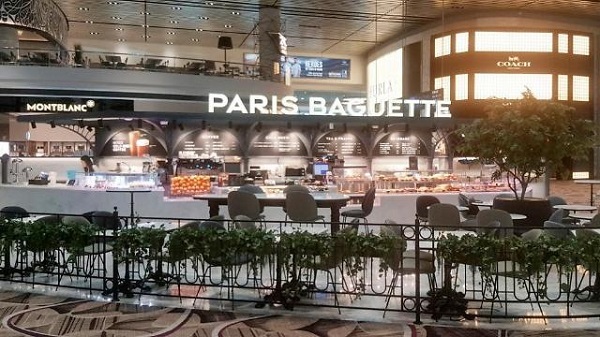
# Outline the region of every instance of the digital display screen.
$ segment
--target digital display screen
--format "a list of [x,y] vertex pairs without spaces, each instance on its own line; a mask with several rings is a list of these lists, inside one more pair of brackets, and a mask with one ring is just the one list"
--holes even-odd
[[284,77],[289,73],[291,78],[311,78],[334,79],[349,79],[350,75],[350,59],[338,59],[315,57],[289,56],[281,56],[280,63],[281,72]]
[[325,176],[329,170],[329,165],[326,163],[314,163],[313,166],[313,175],[318,176]]

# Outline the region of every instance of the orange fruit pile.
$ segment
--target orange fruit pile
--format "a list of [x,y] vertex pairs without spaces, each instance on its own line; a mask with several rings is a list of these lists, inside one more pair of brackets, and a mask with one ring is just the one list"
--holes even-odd
[[190,195],[202,193],[210,191],[211,184],[210,180],[210,176],[204,175],[192,175],[190,176],[176,176],[171,178],[171,195]]

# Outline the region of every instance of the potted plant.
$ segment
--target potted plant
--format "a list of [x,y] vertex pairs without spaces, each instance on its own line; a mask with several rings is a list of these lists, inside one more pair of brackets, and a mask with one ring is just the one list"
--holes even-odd
[[492,163],[497,166],[491,177],[498,180],[504,178],[517,199],[524,199],[530,183],[554,169],[562,169],[565,158],[579,159],[586,158],[591,148],[596,144],[594,122],[576,116],[574,109],[563,104],[545,100],[539,100],[534,97],[530,90],[526,90],[520,100],[495,99],[487,106],[488,117],[474,122],[461,128],[460,133],[464,136],[459,148],[463,153],[476,156],[483,162]]
[[[526,214],[528,218],[520,223],[514,223],[518,227],[540,227],[553,211],[547,200],[532,200],[525,197],[531,183],[550,172],[562,169],[566,158],[577,159],[586,158],[597,141],[597,133],[593,121],[578,117],[573,108],[556,102],[536,99],[528,89],[520,100],[493,99],[487,107],[488,116],[463,127],[459,131],[463,138],[458,148],[466,155],[478,157],[481,162],[495,164],[496,168],[492,175],[492,179],[497,180],[503,179],[514,194],[515,199],[493,206],[514,213]],[[520,235],[521,230],[515,232]]]

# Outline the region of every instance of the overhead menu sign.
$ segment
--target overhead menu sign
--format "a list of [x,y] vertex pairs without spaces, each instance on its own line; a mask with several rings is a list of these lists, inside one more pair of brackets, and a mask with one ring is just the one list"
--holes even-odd
[[340,156],[361,156],[366,155],[366,149],[364,145],[357,136],[349,133],[337,133],[330,133],[324,136],[317,142],[316,147],[312,150],[315,156],[337,155]]
[[241,152],[238,141],[232,133],[224,131],[218,132],[204,130],[200,130],[191,133],[180,140],[175,150],[179,158],[207,158],[227,156],[240,156]]
[[308,151],[299,137],[295,132],[290,132],[268,131],[259,135],[257,139],[252,144],[249,150],[249,155],[254,156],[277,156],[281,155],[298,156],[308,156]]
[[136,157],[159,156],[166,156],[166,150],[154,136],[148,134],[142,130],[134,130],[136,131],[120,132],[113,136],[101,152],[101,156],[131,156]]
[[415,156],[427,155],[426,149],[420,140],[420,139],[415,136],[406,135],[398,132],[394,132],[382,138],[376,145],[374,154],[377,156],[399,156],[404,155]]

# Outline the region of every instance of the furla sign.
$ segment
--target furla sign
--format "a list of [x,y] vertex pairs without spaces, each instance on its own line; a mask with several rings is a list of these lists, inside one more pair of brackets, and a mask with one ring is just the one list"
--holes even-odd
[[524,68],[530,68],[532,64],[532,62],[528,61],[522,61],[519,56],[509,56],[507,60],[503,61],[499,61],[496,63],[497,67],[502,68],[504,68],[510,70],[516,70]]

